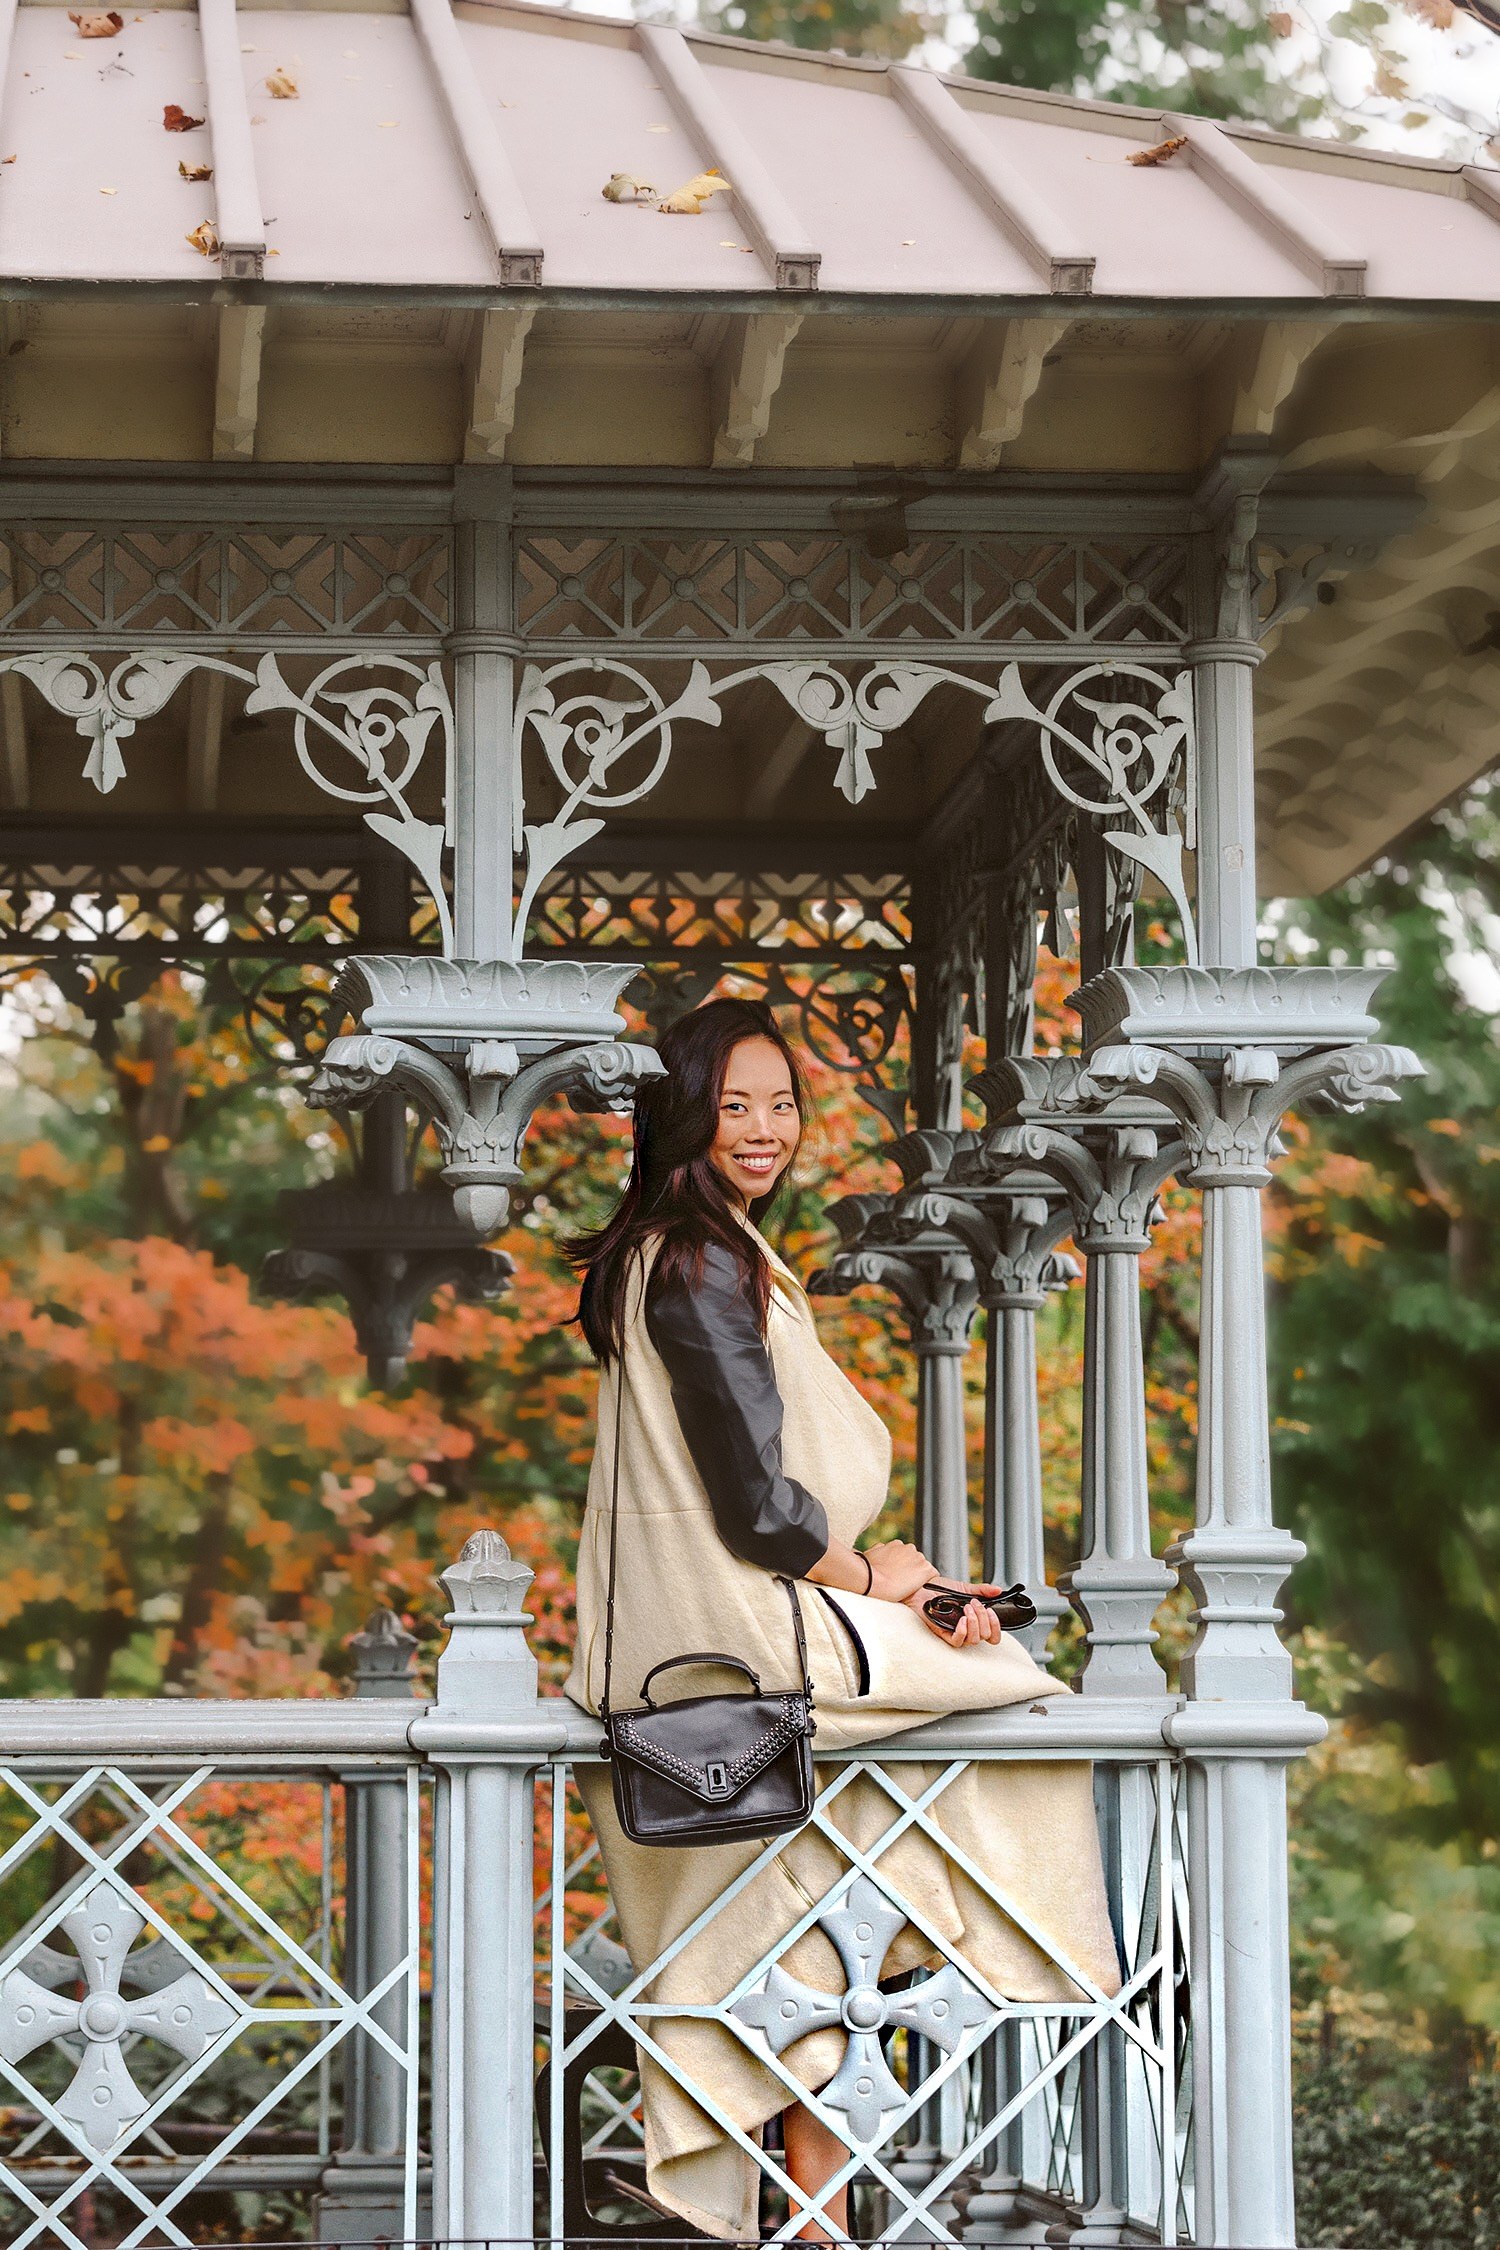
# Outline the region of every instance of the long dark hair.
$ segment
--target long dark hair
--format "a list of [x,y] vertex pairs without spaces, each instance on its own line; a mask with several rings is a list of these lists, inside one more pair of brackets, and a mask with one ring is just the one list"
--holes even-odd
[[[768,1039],[786,1062],[800,1118],[807,1118],[806,1089],[797,1059],[764,1002],[727,997],[714,999],[678,1019],[657,1042],[666,1075],[641,1083],[636,1100],[632,1166],[619,1205],[602,1229],[567,1243],[567,1254],[583,1276],[578,1320],[597,1359],[606,1363],[622,1349],[628,1285],[636,1257],[654,1236],[661,1240],[650,1283],[651,1291],[675,1279],[698,1281],[709,1245],[721,1247],[734,1259],[763,1330],[769,1310],[771,1272],[751,1233],[739,1222],[734,1192],[711,1161],[726,1071],[733,1049],[746,1039]],[[772,1189],[749,1205],[750,1217],[758,1221],[774,1202],[785,1173]]]

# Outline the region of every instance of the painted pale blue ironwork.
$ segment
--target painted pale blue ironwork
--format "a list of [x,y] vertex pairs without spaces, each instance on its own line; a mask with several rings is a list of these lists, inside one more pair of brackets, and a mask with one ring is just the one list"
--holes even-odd
[[166,1984],[128,1998],[121,1990],[122,1982],[133,1983],[131,1950],[147,1926],[146,1920],[111,1883],[101,1880],[88,1889],[59,1925],[74,1947],[88,1993],[82,2000],[66,1998],[34,1981],[22,1967],[12,1970],[0,1984],[0,2057],[17,2065],[41,2046],[78,2033],[86,2044],[71,2083],[54,2108],[96,2151],[107,2152],[151,2109],[151,2100],[133,2080],[123,2054],[125,2041],[140,2034],[169,2046],[187,2062],[196,2062],[240,2024],[245,2013],[234,1995],[191,1968]]
[[840,1996],[813,1991],[775,1965],[762,1988],[735,2001],[730,2012],[742,2023],[761,2032],[772,2053],[779,2056],[798,2039],[814,2031],[841,2025],[848,2036],[844,2054],[832,2079],[819,2091],[821,2106],[844,2116],[852,2142],[865,2148],[879,2141],[883,2119],[906,2110],[908,2096],[885,2059],[880,2033],[898,2026],[951,2054],[971,2028],[992,2025],[997,2015],[989,2001],[951,1963],[906,1993],[886,1994],[878,1984],[887,1949],[906,1922],[905,1910],[891,1903],[873,1879],[862,1875],[836,1905],[824,1906],[815,1925],[829,1937],[844,1969],[847,1990]]

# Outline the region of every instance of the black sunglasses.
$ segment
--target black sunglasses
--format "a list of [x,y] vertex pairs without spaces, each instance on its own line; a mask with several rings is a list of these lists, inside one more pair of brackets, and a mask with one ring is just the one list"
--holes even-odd
[[1020,1583],[1000,1592],[987,1594],[938,1585],[938,1589],[923,1605],[924,1614],[945,1631],[955,1631],[970,1601],[976,1601],[995,1615],[1004,1629],[1017,1630],[1033,1624],[1038,1616],[1035,1606]]

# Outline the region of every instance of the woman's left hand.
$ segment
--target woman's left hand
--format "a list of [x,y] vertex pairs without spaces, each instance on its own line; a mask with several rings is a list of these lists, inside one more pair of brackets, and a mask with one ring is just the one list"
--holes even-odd
[[[956,1626],[950,1631],[925,1614],[924,1604],[938,1588],[929,1582],[907,1598],[906,1605],[914,1610],[928,1629],[951,1646],[958,1647],[1000,1642],[1002,1629],[999,1619],[976,1598],[968,1602]],[[997,1586],[982,1585],[974,1589],[976,1595],[997,1593],[1003,1590]]]

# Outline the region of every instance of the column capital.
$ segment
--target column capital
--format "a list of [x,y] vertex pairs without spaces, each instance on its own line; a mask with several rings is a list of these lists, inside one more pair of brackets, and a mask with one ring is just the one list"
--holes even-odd
[[1169,1109],[1159,1102],[1133,1099],[1093,1077],[1086,1057],[1014,1057],[992,1067],[975,1083],[997,1123],[961,1167],[968,1176],[997,1184],[1020,1177],[1029,1166],[1057,1184],[1066,1198],[1078,1247],[1087,1254],[1140,1255],[1147,1247],[1161,1187],[1181,1166],[1185,1151]]
[[1266,1048],[1236,1048],[1221,1057],[1194,1062],[1174,1052],[1140,1046],[1105,1048],[1091,1058],[1090,1072],[1101,1084],[1149,1088],[1176,1116],[1191,1160],[1181,1175],[1195,1187],[1263,1187],[1271,1177],[1271,1159],[1279,1151],[1278,1128],[1288,1109],[1303,1106],[1354,1114],[1371,1102],[1391,1102],[1401,1081],[1425,1075],[1421,1061],[1405,1047],[1371,1044],[1285,1058]]
[[393,1087],[433,1121],[444,1154],[443,1181],[454,1190],[455,1208],[478,1242],[494,1234],[508,1215],[510,1191],[521,1179],[521,1148],[534,1113],[543,1103],[567,1092],[575,1107],[615,1112],[629,1107],[638,1083],[663,1071],[655,1050],[619,1039],[626,1022],[616,1011],[617,996],[636,971],[632,963],[458,961],[432,956],[361,956],[349,962],[333,991],[361,1028],[331,1041],[307,1097],[312,1106],[358,1109]]

